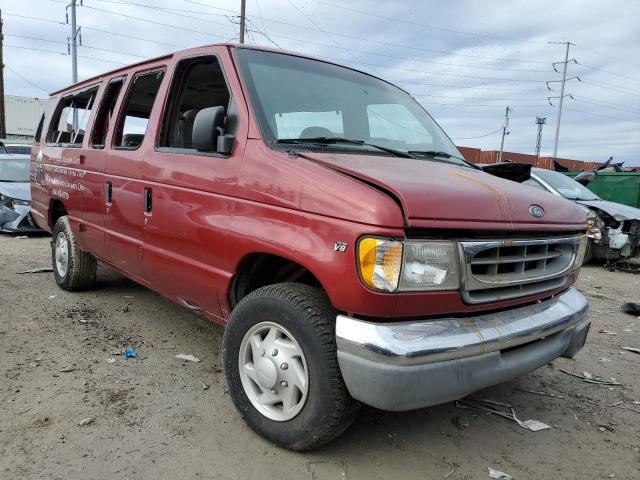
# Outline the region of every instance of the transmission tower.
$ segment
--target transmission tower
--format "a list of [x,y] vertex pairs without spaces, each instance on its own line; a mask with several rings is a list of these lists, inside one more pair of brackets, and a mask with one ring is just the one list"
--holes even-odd
[[577,64],[578,62],[574,59],[569,59],[569,49],[572,43],[568,42],[548,42],[551,44],[556,44],[565,45],[565,56],[564,61],[556,62],[552,63],[552,67],[556,73],[561,73],[557,70],[556,65],[563,65],[562,70],[562,80],[552,80],[546,82],[547,89],[551,91],[550,83],[559,82],[561,85],[560,95],[548,97],[549,104],[553,106],[551,99],[558,99],[558,112],[556,122],[556,126],[553,156],[557,157],[558,144],[559,140],[560,125],[564,98],[568,96],[572,99],[574,97],[570,94],[565,94],[565,85],[567,81],[575,79],[581,82],[581,79],[577,76],[567,78],[567,67],[570,62]]
[[543,125],[546,124],[546,117],[536,117],[537,131],[536,145],[535,152],[536,157],[539,158],[541,146],[542,134]]

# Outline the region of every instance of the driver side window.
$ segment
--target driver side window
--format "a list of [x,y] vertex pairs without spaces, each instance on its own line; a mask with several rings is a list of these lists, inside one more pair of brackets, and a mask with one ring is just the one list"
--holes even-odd
[[159,147],[196,152],[192,140],[194,124],[198,112],[206,108],[219,106],[224,107],[226,118],[224,129],[225,133],[234,133],[235,107],[218,59],[214,56],[207,56],[184,60],[178,65],[171,87],[170,99],[175,99],[172,104],[168,104],[165,113]]

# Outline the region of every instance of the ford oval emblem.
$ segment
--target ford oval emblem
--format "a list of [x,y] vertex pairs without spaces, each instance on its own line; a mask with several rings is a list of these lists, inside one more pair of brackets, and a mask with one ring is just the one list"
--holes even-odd
[[542,218],[545,214],[544,210],[541,206],[537,205],[534,204],[529,207],[529,212],[533,217],[538,218]]

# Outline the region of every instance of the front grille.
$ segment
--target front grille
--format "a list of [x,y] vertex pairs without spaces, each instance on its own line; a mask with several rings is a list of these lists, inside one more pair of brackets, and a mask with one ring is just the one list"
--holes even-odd
[[464,260],[463,297],[467,303],[480,303],[517,298],[541,293],[559,288],[566,284],[579,245],[580,237],[566,237],[529,240],[509,240],[465,241],[461,242],[462,252]]

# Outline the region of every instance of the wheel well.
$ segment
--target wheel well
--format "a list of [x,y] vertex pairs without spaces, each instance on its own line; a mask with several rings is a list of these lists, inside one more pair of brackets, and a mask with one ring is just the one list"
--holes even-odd
[[58,200],[52,200],[50,205],[49,212],[50,222],[49,220],[49,225],[52,231],[58,219],[63,216],[67,215],[67,211],[62,202]]
[[241,261],[233,280],[230,292],[230,304],[232,309],[245,296],[255,289],[268,285],[284,282],[293,282],[305,284],[317,287],[321,287],[320,281],[304,266],[290,260],[276,255],[266,254],[250,254]]

